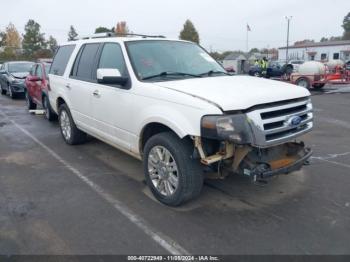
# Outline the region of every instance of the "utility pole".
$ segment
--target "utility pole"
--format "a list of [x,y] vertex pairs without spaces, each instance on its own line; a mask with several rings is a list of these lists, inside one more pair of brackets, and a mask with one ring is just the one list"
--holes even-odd
[[285,17],[287,21],[287,39],[286,54],[286,64],[288,63],[288,59],[289,43],[289,37],[290,25],[290,21],[292,18],[292,16],[287,16]]

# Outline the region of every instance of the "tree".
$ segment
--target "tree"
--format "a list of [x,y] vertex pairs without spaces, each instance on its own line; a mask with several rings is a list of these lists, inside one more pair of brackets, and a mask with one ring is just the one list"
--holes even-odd
[[6,33],[4,32],[0,32],[0,47],[5,46],[6,42]]
[[306,39],[304,40],[295,42],[294,45],[296,46],[300,46],[312,43],[316,42],[314,40]]
[[7,27],[5,33],[5,46],[7,47],[19,49],[21,46],[21,38],[17,30],[13,24],[11,22]]
[[190,20],[186,20],[185,24],[184,25],[183,29],[180,33],[180,34],[179,38],[183,40],[191,41],[197,43],[198,45],[200,41],[199,36],[199,35],[193,24]]
[[70,29],[68,35],[68,41],[72,41],[76,39],[78,35],[78,34],[72,24],[70,27]]
[[105,27],[99,27],[95,29],[95,33],[102,33],[109,32],[113,32],[112,29],[109,29]]
[[31,19],[30,19],[25,26],[25,33],[23,36],[23,41],[22,43],[25,55],[28,56],[32,56],[32,54],[42,49],[46,49],[46,44],[44,36],[44,34],[40,32],[40,27],[41,27],[38,23]]
[[343,39],[344,40],[350,40],[350,12],[344,17],[343,21],[343,25],[342,26],[344,30]]
[[126,22],[124,21],[120,21],[122,22],[118,22],[116,26],[114,31],[118,37],[119,36],[124,35],[129,33],[129,29]]
[[21,46],[21,39],[20,35],[15,27],[11,22],[6,28],[5,32],[2,32],[1,37],[1,44],[4,48],[4,50],[1,54],[0,59],[3,60],[16,60],[18,56],[19,50]]
[[249,52],[250,54],[259,53],[260,52],[258,48],[252,48]]
[[53,54],[54,54],[58,46],[57,40],[52,36],[50,34],[50,36],[46,43],[48,48],[52,53]]
[[221,54],[217,52],[210,52],[210,54],[214,59],[218,61],[221,60]]
[[329,41],[329,39],[325,37],[322,37],[320,41],[321,42],[325,42]]

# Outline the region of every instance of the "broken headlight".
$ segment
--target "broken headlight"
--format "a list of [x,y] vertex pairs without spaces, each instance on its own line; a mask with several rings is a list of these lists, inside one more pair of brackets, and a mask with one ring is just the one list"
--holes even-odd
[[204,116],[201,121],[201,136],[207,138],[211,139],[215,139],[227,141],[231,141],[237,144],[250,144],[252,141],[252,134],[246,115],[242,114],[237,114],[233,115],[229,115],[213,116],[215,115]]

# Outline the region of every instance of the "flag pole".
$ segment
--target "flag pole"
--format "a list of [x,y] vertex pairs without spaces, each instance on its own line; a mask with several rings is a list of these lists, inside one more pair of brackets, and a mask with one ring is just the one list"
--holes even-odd
[[247,54],[249,50],[248,51],[249,47],[248,43],[248,39],[249,35],[248,37],[249,32],[248,28],[248,24],[247,23],[246,32],[246,50]]

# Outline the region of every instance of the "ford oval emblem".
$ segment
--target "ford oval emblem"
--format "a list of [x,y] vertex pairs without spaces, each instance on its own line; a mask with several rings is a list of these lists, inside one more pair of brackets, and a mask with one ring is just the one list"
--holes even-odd
[[292,126],[296,126],[300,125],[301,121],[302,123],[302,118],[299,116],[295,116],[291,117],[288,121],[289,125]]

